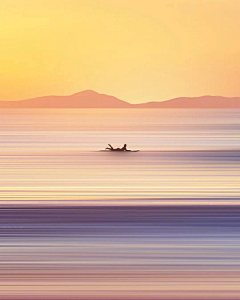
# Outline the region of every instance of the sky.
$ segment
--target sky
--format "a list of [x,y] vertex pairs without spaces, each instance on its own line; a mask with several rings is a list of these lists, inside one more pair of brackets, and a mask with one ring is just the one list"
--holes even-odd
[[18,100],[47,95],[67,95],[90,89],[102,93],[112,95],[131,103],[166,100],[177,97],[186,96],[218,95],[225,96],[240,96],[240,0],[234,0],[43,0],[1,0],[0,8],[0,100]]

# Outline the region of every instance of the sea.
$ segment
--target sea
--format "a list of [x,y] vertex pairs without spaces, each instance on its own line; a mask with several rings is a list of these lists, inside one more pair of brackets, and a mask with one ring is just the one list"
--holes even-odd
[[[7,300],[174,300],[240,300],[240,109],[1,109],[0,114],[0,300]],[[103,151],[110,143],[114,147],[122,147],[126,142],[128,149],[140,152],[113,152]]]

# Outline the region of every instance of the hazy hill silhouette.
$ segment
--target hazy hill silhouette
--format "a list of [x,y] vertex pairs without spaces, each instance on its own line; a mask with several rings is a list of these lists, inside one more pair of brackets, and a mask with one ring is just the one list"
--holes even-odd
[[0,101],[0,107],[3,108],[127,108],[132,106],[130,104],[115,97],[98,93],[90,90],[86,90],[69,96],[47,96],[18,101]]
[[140,108],[240,108],[240,97],[235,97],[231,98],[218,96],[212,96],[206,95],[208,96],[194,97],[183,97],[172,99],[167,101],[159,102],[151,102],[140,104],[135,105]]
[[131,104],[115,97],[103,94],[100,94],[94,91],[87,90],[68,96],[47,96],[18,101],[0,101],[0,108],[240,108],[240,97],[236,97],[230,98],[218,96],[187,97],[176,98],[171,100],[159,102],[151,102],[139,104]]

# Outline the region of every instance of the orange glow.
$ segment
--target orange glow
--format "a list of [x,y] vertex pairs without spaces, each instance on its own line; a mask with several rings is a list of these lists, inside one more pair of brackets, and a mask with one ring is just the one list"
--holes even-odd
[[1,92],[1,100],[18,100],[45,95],[65,95],[89,89],[112,95],[132,103],[165,100],[181,96],[198,96],[206,94],[229,96],[240,96],[239,76],[240,20],[240,2],[236,0],[211,1],[149,0],[96,0],[92,1],[74,0],[47,0],[9,0],[0,2],[1,20],[0,36],[1,44],[0,56],[1,74],[0,88]]

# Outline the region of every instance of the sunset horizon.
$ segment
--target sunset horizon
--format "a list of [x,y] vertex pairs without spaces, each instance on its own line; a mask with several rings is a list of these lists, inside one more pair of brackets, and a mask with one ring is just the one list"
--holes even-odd
[[235,109],[240,108],[240,97],[228,97],[207,95],[196,97],[179,97],[163,101],[150,101],[143,103],[133,103],[125,101],[114,96],[101,93],[91,90],[85,90],[68,96],[58,95],[50,95],[15,101],[0,101],[0,108],[71,108],[134,108],[203,108],[230,108]]
[[240,299],[240,121],[240,0],[1,0],[0,5],[0,65],[1,69],[0,88],[0,237],[1,243],[0,300],[235,300]]
[[[119,99],[121,98],[116,95],[111,95],[103,91],[102,92],[90,89],[83,89],[83,90],[72,92],[74,93],[68,94],[60,94],[54,93],[50,95],[44,94],[40,95],[36,95],[30,98],[13,100],[8,100],[0,99],[0,102],[6,101],[13,102],[23,101],[25,100],[34,99],[52,96],[60,97],[71,96],[82,93],[87,92],[92,92],[100,95],[104,95],[114,97]],[[212,97],[234,98],[240,98],[240,95],[232,96],[225,96],[218,94],[214,95],[214,94],[202,94],[198,95],[192,95],[190,96],[180,95],[176,97],[168,99],[159,99],[155,101],[139,102],[127,101],[123,99],[120,100],[125,101],[131,104],[140,104],[150,102],[164,102],[175,99],[182,98],[197,98],[209,96]]]
[[165,0],[160,1],[156,0],[147,1],[127,0],[84,1],[72,0],[48,1],[10,0],[1,2],[0,6],[2,27],[0,31],[0,36],[2,44],[0,62],[3,71],[0,84],[2,101],[29,99],[41,95],[69,95],[78,90],[94,90],[115,96],[128,102],[135,103],[173,99],[180,96],[189,97],[201,95],[220,95],[226,97],[237,97],[240,93],[238,79],[240,75],[238,66],[240,42],[239,24],[240,2],[233,0],[214,1],[206,0],[197,1]]

